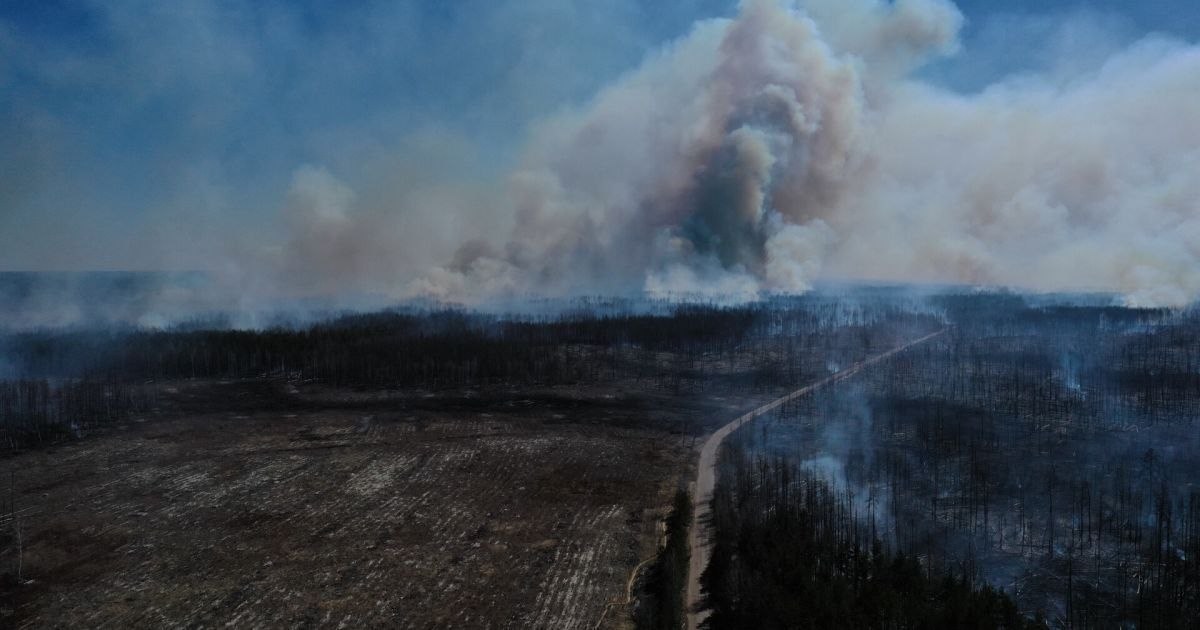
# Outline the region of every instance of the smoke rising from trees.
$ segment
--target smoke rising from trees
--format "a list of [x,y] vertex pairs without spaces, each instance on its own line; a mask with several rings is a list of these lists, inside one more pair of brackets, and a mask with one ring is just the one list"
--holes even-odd
[[[821,279],[1002,285],[1025,289],[1113,291],[1135,305],[1184,305],[1200,296],[1200,115],[1200,48],[1160,36],[1107,42],[1105,20],[1040,15],[1033,27],[1011,19],[990,24],[979,52],[962,35],[966,18],[949,0],[743,0],[733,16],[689,21],[721,10],[715,0],[580,2],[508,0],[437,11],[415,2],[370,4],[308,19],[299,8],[197,0],[179,8],[133,2],[80,4],[97,31],[86,46],[44,40],[0,19],[0,85],[14,88],[0,111],[0,128],[12,141],[0,157],[0,268],[24,270],[150,269],[201,270],[208,276],[198,297],[168,292],[139,304],[132,321],[194,310],[251,310],[311,299],[333,308],[421,297],[476,303],[514,294],[698,294],[750,301],[767,292],[802,292]],[[1065,58],[1014,76],[989,67],[999,28],[1012,30],[1012,47],[1047,41],[1045,55]],[[936,74],[954,56],[982,68],[971,92],[951,89]],[[1058,18],[1072,27],[1062,39],[1085,42],[1086,55],[1045,33]],[[30,322],[78,320],[70,308]],[[26,300],[54,312],[55,295]]]
[[1200,118],[1191,110],[1200,95],[1200,50],[1162,41],[1146,40],[1108,60],[1100,70],[1061,83],[1013,79],[968,96],[941,89],[913,75],[925,61],[957,50],[962,16],[949,1],[925,0],[783,3],[772,0],[746,0],[734,20],[709,20],[600,93],[585,107],[546,121],[535,130],[505,193],[516,224],[507,241],[467,243],[453,258],[410,286],[418,293],[456,300],[509,291],[551,292],[637,290],[754,295],[760,291],[803,291],[824,276],[1016,286],[1038,290],[1117,290],[1133,304],[1183,305],[1200,292],[1200,184],[1192,175],[1200,165]]

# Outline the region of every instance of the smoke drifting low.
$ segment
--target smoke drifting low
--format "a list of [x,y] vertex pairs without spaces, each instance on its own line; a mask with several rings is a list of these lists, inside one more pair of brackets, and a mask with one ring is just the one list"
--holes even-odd
[[[587,106],[536,125],[517,166],[485,207],[464,211],[511,218],[509,238],[473,239],[403,289],[408,294],[469,301],[512,292],[551,294],[647,291],[745,296],[807,290],[819,277],[969,283],[1047,290],[1113,290],[1135,305],[1183,305],[1200,295],[1200,127],[1200,49],[1164,41],[1146,40],[1109,59],[1100,70],[1065,82],[1013,79],[968,96],[936,87],[915,74],[928,60],[957,51],[962,15],[945,0],[779,2],[775,0],[745,0],[736,18],[708,20],[599,93]],[[325,249],[341,247],[340,235],[356,233],[353,216],[333,212],[351,198],[338,182],[305,171],[297,179],[300,194],[319,201],[296,231],[289,258],[317,262],[313,273],[338,275],[337,262],[355,258]]]

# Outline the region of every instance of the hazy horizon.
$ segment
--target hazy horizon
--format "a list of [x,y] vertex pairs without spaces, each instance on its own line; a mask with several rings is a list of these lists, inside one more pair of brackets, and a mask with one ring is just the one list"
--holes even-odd
[[1185,306],[1200,296],[1200,118],[1192,106],[1200,97],[1200,19],[1184,0],[1136,3],[826,0],[622,0],[618,2],[359,2],[338,4],[194,0],[180,3],[14,2],[0,8],[0,156],[0,270],[202,272],[208,279],[202,295],[169,295],[165,301],[236,310],[303,299],[350,305],[367,296],[381,304],[419,298],[474,304],[514,295],[708,294],[753,299],[762,294],[804,292],[823,280],[976,285],[1044,292],[1113,292],[1130,305]]

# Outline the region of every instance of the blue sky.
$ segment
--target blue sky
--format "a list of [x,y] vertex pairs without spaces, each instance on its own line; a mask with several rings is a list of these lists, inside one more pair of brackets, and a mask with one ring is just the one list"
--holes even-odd
[[[494,0],[369,2],[178,0],[3,0],[0,4],[0,212],[0,270],[206,268],[224,240],[271,241],[279,233],[278,212],[294,170],[304,164],[321,164],[351,185],[390,176],[397,158],[439,164],[483,178],[497,177],[516,154],[529,124],[561,109],[580,104],[666,42],[684,35],[698,18],[732,15],[736,6],[727,0]],[[1011,74],[1071,72],[1102,62],[1108,53],[1154,33],[1194,43],[1200,36],[1200,14],[1194,0],[1064,2],[959,0],[967,21],[961,54],[922,70],[924,78],[959,90],[974,91]]]

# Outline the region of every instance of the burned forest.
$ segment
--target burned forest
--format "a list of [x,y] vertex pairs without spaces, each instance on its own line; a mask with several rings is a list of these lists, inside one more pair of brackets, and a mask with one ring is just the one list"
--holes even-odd
[[[528,313],[414,307],[255,330],[235,330],[198,321],[167,329],[117,328],[20,331],[4,335],[0,416],[7,476],[1,556],[7,620],[18,625],[168,624],[236,619],[367,625],[680,628],[700,610],[704,627],[1187,627],[1199,612],[1200,449],[1194,424],[1200,402],[1200,317],[1190,310],[1113,307],[1097,297],[861,288],[731,306],[648,301],[574,301]],[[720,446],[710,520],[693,523],[695,453],[706,436],[735,417],[782,396],[783,402],[748,420]],[[688,602],[689,536],[699,531],[711,540],[700,602]],[[186,596],[168,596],[183,574],[191,576]],[[314,586],[299,578],[319,567],[329,575]],[[124,604],[95,607],[114,596]]]
[[[947,333],[842,386],[800,399],[737,434],[723,460],[716,510],[717,550],[709,575],[711,604],[728,619],[795,619],[798,600],[761,594],[790,589],[827,604],[811,608],[832,615],[840,605],[863,614],[862,627],[1013,627],[1012,610],[1050,627],[1192,627],[1199,616],[1200,443],[1195,422],[1200,413],[1200,321],[1194,312],[1055,305],[1032,306],[1017,297],[954,297],[943,301],[950,326]],[[987,603],[962,599],[968,595],[934,591],[962,583],[987,590]],[[916,584],[925,609],[916,610],[896,581]],[[852,583],[833,598],[814,585]],[[1006,599],[998,609],[991,598],[996,592]]]
[[308,325],[242,331],[192,321],[171,329],[118,328],[21,331],[2,338],[7,378],[0,387],[6,485],[1,557],[5,621],[18,626],[215,623],[453,627],[674,627],[685,615],[684,587],[688,563],[688,483],[696,441],[743,409],[943,326],[943,314],[900,291],[785,298],[740,307],[690,303],[573,301],[532,314],[417,308],[340,316]]

